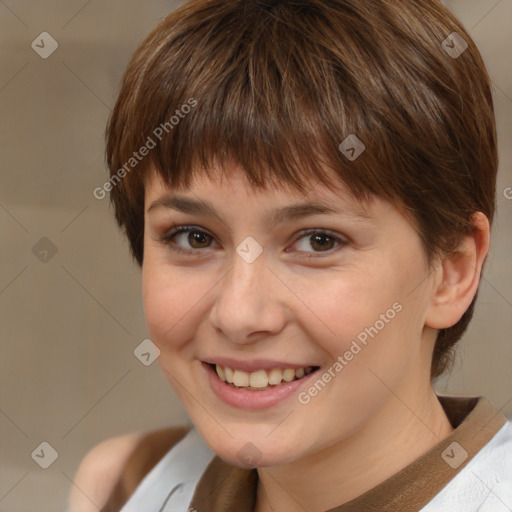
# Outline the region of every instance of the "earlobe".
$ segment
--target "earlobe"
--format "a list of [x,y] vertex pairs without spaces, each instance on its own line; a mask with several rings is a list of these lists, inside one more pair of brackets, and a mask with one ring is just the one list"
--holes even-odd
[[456,250],[445,256],[438,264],[438,278],[435,286],[425,322],[430,328],[441,329],[448,328],[456,324],[470,305],[478,289],[481,274],[485,260],[489,250],[490,238],[490,228],[488,219],[483,213],[479,212],[472,215],[473,230],[464,237]]

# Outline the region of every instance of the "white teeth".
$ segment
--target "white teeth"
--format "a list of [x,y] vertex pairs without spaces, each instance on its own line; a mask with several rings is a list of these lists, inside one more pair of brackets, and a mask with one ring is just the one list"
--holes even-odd
[[283,380],[286,382],[291,382],[295,377],[295,370],[290,368],[288,368],[283,371]]
[[268,383],[271,385],[277,385],[281,383],[283,374],[282,370],[277,368],[275,369],[271,369],[268,376]]
[[300,368],[296,369],[288,368],[284,369],[274,368],[268,371],[262,369],[252,372],[247,372],[240,370],[234,370],[228,367],[223,367],[217,364],[215,365],[216,371],[220,379],[237,387],[252,389],[259,389],[268,388],[268,386],[275,386],[285,382],[290,382],[296,379],[300,379],[313,371],[313,367]]
[[225,378],[228,383],[233,383],[233,370],[227,367],[225,367],[224,370]]
[[268,379],[267,374],[265,370],[258,370],[258,371],[250,373],[249,378],[249,385],[252,387],[259,388],[263,388],[268,386]]
[[239,370],[235,370],[233,376],[233,384],[237,386],[238,387],[247,387],[249,384],[249,375],[247,372]]
[[226,381],[225,373],[224,372],[223,368],[219,365],[217,363],[216,368],[217,373],[221,380]]

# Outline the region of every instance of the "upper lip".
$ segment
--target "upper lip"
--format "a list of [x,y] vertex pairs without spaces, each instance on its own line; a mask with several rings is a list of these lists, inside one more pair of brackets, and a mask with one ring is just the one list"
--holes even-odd
[[252,372],[263,369],[266,370],[270,370],[276,368],[292,368],[294,369],[305,368],[316,365],[308,364],[298,364],[276,360],[264,359],[239,360],[237,360],[230,358],[216,357],[203,360],[203,362],[216,365],[217,364],[223,367],[228,367],[231,369],[236,369],[248,372]]

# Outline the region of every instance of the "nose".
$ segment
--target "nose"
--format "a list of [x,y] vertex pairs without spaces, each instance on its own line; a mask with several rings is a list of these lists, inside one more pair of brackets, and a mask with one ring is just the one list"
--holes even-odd
[[242,344],[249,344],[266,337],[279,333],[284,327],[286,320],[286,311],[284,305],[284,286],[269,268],[263,254],[254,262],[248,263],[235,253],[233,260],[233,266],[220,283],[215,301],[210,312],[210,321],[213,327],[233,343]]

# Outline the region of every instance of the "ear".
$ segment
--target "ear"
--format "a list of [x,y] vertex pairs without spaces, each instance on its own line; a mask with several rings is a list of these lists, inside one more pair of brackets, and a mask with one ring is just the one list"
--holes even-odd
[[437,268],[438,273],[425,322],[427,326],[437,329],[449,328],[457,323],[471,303],[477,291],[484,262],[489,250],[490,238],[490,228],[488,219],[483,213],[478,212],[473,215],[471,220],[473,225],[472,231],[465,236],[455,251],[443,257]]

